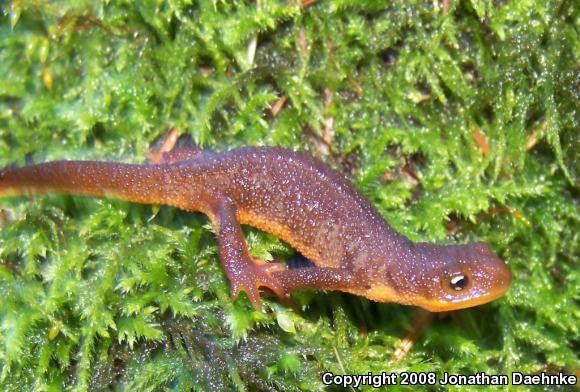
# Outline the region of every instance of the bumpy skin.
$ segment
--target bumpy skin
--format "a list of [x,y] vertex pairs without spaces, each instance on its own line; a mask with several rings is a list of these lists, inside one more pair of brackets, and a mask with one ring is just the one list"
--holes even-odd
[[[258,287],[267,287],[281,297],[294,290],[308,288],[336,290],[357,294],[377,301],[416,305],[431,311],[443,311],[473,306],[493,300],[506,292],[511,282],[511,272],[504,262],[495,256],[486,244],[448,245],[414,243],[392,230],[372,205],[340,174],[306,155],[279,148],[242,148],[226,152],[216,153],[184,147],[152,154],[147,165],[84,161],[57,161],[0,172],[0,196],[46,193],[72,194],[116,198],[144,204],[165,204],[189,211],[199,211],[209,216],[218,234],[219,254],[232,287],[232,296],[244,290],[256,307],[260,307]],[[313,267],[286,269],[282,264],[255,261],[248,252],[240,224],[248,224],[273,234],[290,244],[314,263]]]

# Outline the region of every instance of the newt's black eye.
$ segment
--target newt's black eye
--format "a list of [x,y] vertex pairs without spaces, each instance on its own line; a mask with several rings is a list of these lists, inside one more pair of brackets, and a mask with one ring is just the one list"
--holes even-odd
[[467,286],[469,282],[468,276],[461,274],[454,276],[450,279],[449,284],[449,285],[451,289],[456,291],[460,291],[464,290]]

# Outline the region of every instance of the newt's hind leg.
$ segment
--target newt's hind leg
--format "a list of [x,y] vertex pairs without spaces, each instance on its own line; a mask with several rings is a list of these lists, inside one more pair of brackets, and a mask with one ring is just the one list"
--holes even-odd
[[256,309],[261,309],[261,304],[259,293],[259,287],[265,287],[271,290],[282,299],[288,298],[282,284],[271,274],[276,271],[284,270],[284,265],[276,263],[266,263],[252,258],[248,251],[241,227],[237,219],[235,207],[230,200],[221,200],[215,219],[218,235],[219,255],[231,285],[231,294],[233,298],[241,291],[245,292]]
[[174,163],[195,158],[204,152],[203,150],[196,146],[188,135],[180,135],[179,129],[173,128],[154,141],[146,159],[146,164],[163,164]]

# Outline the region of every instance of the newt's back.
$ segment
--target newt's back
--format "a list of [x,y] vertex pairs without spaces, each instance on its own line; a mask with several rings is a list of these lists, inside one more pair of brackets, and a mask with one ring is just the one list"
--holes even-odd
[[222,153],[205,153],[193,160],[179,163],[175,166],[181,177],[183,186],[191,188],[191,195],[205,205],[222,197],[229,197],[236,207],[239,221],[275,234],[292,245],[317,264],[332,267],[356,260],[356,255],[364,250],[366,256],[375,248],[387,244],[394,245],[406,239],[390,229],[375,209],[354,187],[344,176],[306,155],[279,148],[242,148]]

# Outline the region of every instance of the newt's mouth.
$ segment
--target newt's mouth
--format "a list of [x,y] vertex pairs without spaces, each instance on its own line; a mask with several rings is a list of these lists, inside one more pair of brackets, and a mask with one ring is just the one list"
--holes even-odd
[[472,307],[487,303],[499,298],[507,292],[509,285],[502,290],[496,291],[487,295],[467,299],[445,300],[430,300],[418,301],[415,305],[423,308],[431,312],[440,312],[456,310]]

